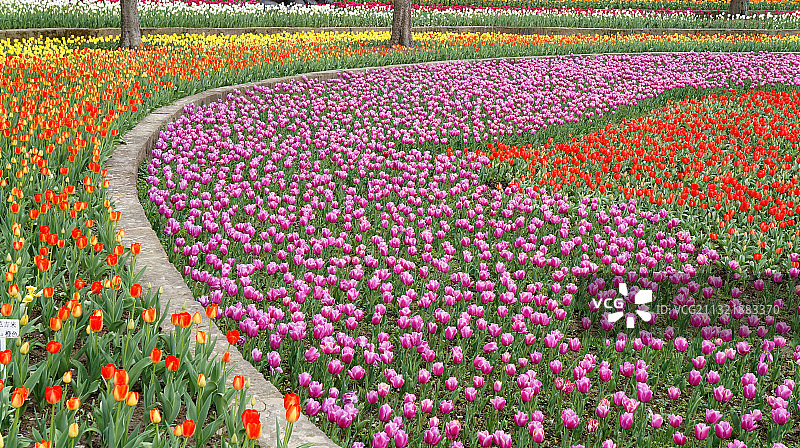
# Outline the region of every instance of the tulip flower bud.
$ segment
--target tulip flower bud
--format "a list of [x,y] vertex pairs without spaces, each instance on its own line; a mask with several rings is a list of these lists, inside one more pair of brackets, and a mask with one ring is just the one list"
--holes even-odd
[[6,262],[11,262],[12,260],[11,254],[7,254],[6,257]]
[[71,411],[75,411],[80,408],[81,402],[80,398],[78,397],[73,397],[68,400],[67,399],[66,407]]
[[177,437],[181,437],[183,434],[182,425],[177,425],[174,430],[174,435]]
[[155,424],[159,424],[162,420],[161,414],[159,410],[160,409],[151,409],[150,412],[150,421]]
[[255,407],[256,405],[256,400],[255,396],[252,396],[250,401],[250,405],[251,407]]
[[198,379],[198,385],[200,388],[204,388],[207,384],[207,381],[205,375],[202,373],[200,373]]
[[235,375],[232,381],[232,385],[235,390],[242,390],[244,387],[244,377],[240,375]]
[[78,437],[79,433],[79,426],[77,422],[73,422],[69,427],[68,434],[69,437],[74,439]]
[[[231,437],[231,444],[236,445],[238,445],[238,438],[236,434],[234,433]],[[1,446],[0,448],[2,448]]]
[[62,377],[62,381],[67,384],[71,383],[72,379],[72,372],[70,371],[66,371]]
[[30,347],[29,341],[25,341],[20,347],[20,354],[25,355],[29,353]]
[[127,329],[130,331],[134,330],[136,326],[135,322],[133,319],[129,319],[127,326]]
[[206,343],[207,341],[207,334],[206,332],[202,330],[198,330],[196,336],[196,342],[201,345]]
[[[245,381],[245,389],[249,389],[251,385],[250,378],[248,377]],[[251,405],[254,406],[255,406],[255,404]],[[253,400],[255,399],[253,396]]]
[[24,326],[28,324],[29,318],[27,314],[26,314],[22,316],[20,320],[20,326]]
[[195,325],[200,325],[202,322],[202,317],[200,313],[198,312],[196,312],[193,314],[192,321]]
[[136,392],[129,392],[126,397],[126,405],[130,407],[134,407],[138,404],[139,394]]
[[162,294],[163,292],[163,287],[159,287],[158,292],[158,294]]

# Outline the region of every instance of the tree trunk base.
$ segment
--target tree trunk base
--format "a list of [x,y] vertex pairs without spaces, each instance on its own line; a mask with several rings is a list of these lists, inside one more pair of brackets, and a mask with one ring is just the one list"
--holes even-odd
[[142,40],[137,7],[137,0],[120,0],[120,22],[121,30],[119,44],[119,49],[133,49],[138,48],[143,44]]
[[729,6],[728,14],[733,15],[737,16],[742,15],[747,15],[749,11],[749,0],[731,0]]
[[398,45],[406,47],[412,46],[413,42],[411,27],[411,4],[410,0],[395,0],[393,10],[392,27],[390,43],[393,46]]

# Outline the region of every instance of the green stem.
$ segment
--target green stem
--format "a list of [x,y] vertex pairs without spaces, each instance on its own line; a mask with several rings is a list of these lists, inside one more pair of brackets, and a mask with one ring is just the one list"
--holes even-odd
[[291,422],[287,422],[287,424],[284,436],[284,440],[283,447],[288,448],[288,443],[293,427],[293,423]]
[[54,434],[54,422],[55,408],[55,404],[53,404],[52,407],[51,417],[50,426],[50,439],[55,445]]

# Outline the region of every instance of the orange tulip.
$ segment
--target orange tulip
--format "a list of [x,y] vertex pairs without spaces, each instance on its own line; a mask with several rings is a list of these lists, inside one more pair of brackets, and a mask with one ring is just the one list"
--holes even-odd
[[53,387],[46,387],[44,395],[46,400],[49,404],[53,405],[57,403],[61,400],[63,394],[63,390],[61,386],[55,386]]
[[299,397],[298,395],[293,393],[289,393],[284,396],[284,406],[287,410],[292,406],[299,406]]
[[163,353],[161,349],[155,348],[151,351],[150,357],[151,361],[151,362],[155,364],[161,361]]
[[207,339],[208,337],[206,332],[202,330],[198,330],[196,336],[196,342],[199,344],[205,344],[207,343]]
[[139,243],[132,243],[130,247],[131,252],[135,255],[138,255],[141,251],[141,244]]
[[168,355],[165,360],[165,363],[166,369],[172,372],[176,372],[179,368],[180,362],[178,358],[172,355]]
[[301,413],[299,405],[294,405],[289,407],[286,411],[286,418],[288,422],[293,423],[297,421],[298,420]]
[[206,314],[208,318],[212,319],[216,319],[216,318],[218,314],[219,308],[217,304],[211,304],[206,307]]
[[260,413],[253,409],[247,409],[242,413],[241,418],[243,424],[258,422],[260,421]]
[[71,411],[76,411],[79,407],[80,409],[81,401],[79,397],[73,397],[69,399],[68,398],[66,405],[67,409]]
[[135,407],[138,403],[139,398],[139,394],[136,392],[131,391],[127,394],[126,399],[126,405],[130,407]]
[[9,364],[11,362],[12,356],[12,351],[10,350],[2,350],[4,351],[0,351],[0,364],[5,365]]
[[103,324],[103,316],[101,315],[92,315],[89,320],[89,324],[91,331],[96,332],[98,332],[102,330]]
[[[82,306],[77,300],[73,307],[71,312],[73,317],[79,318],[82,314]],[[77,294],[79,293],[74,293]]]
[[50,353],[51,354],[55,354],[59,352],[61,348],[61,343],[57,341],[51,341],[47,343],[46,347],[46,351]]
[[156,317],[156,310],[153,308],[149,308],[142,311],[142,319],[147,323],[153,323]]
[[171,323],[176,326],[182,328],[188,328],[192,323],[192,318],[191,313],[186,312],[182,313],[178,313],[171,316]]
[[122,369],[117,369],[114,373],[113,379],[115,385],[129,384],[129,376],[126,370]]
[[142,292],[142,286],[139,284],[135,284],[130,286],[130,293],[132,297],[137,298],[141,296]]
[[101,368],[101,374],[104,379],[109,380],[114,376],[115,370],[116,370],[114,365],[112,364],[107,364]]
[[10,303],[4,303],[0,308],[0,314],[5,317],[10,316],[13,310],[13,305]]
[[16,408],[20,408],[24,403],[28,396],[29,391],[25,386],[20,386],[15,388],[11,398],[11,403],[12,407]]
[[260,419],[260,413],[252,409],[246,409],[241,417],[248,439],[253,440],[260,438],[262,430],[262,425]]
[[159,410],[157,409],[151,409],[149,413],[150,415],[150,421],[155,424],[159,424],[162,420],[161,414]]
[[245,380],[243,376],[241,375],[235,375],[233,379],[232,384],[234,389],[237,390],[241,390],[243,389],[245,384]]
[[120,385],[115,385],[112,391],[112,395],[115,400],[119,402],[126,400],[129,390],[129,386],[126,384],[118,384]]
[[195,431],[196,425],[195,421],[193,420],[187,420],[183,422],[182,427],[182,432],[184,437],[192,437]]
[[116,266],[118,262],[118,256],[115,254],[111,254],[107,255],[106,260],[107,264],[112,267]]
[[62,325],[62,321],[58,317],[54,317],[50,319],[50,329],[55,332],[59,331],[61,329]]
[[50,441],[44,441],[44,440],[40,442],[36,442],[34,448],[51,448],[52,446],[52,442]]
[[230,345],[235,345],[238,341],[240,337],[240,333],[236,330],[232,330],[227,332],[226,336],[228,341]]

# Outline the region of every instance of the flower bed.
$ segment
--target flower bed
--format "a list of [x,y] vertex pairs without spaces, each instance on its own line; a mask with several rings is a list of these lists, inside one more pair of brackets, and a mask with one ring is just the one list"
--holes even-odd
[[[497,26],[520,27],[632,28],[637,29],[664,28],[785,29],[800,29],[800,15],[795,11],[770,11],[731,20],[718,16],[718,11],[684,10],[660,10],[632,5],[621,5],[621,9],[608,9],[609,5],[596,5],[594,9],[582,4],[523,4],[519,6],[497,5],[425,4],[416,6],[413,15],[414,26]],[[391,4],[363,2],[339,2],[332,6],[286,7],[266,7],[256,2],[190,2],[171,0],[141,1],[138,8],[141,26],[146,27],[335,27],[374,26],[387,27],[391,25]],[[119,1],[106,0],[88,3],[80,0],[1,0],[0,5],[0,29],[59,27],[115,28],[119,26]],[[677,8],[681,5],[672,5],[668,8]]]
[[[20,338],[9,340],[7,349],[0,351],[0,364],[5,365],[0,388],[0,435],[5,446],[120,446],[126,443],[137,446],[198,446],[208,439],[215,445],[236,441],[239,445],[259,435],[256,413],[243,411],[247,402],[245,377],[227,378],[224,359],[209,359],[210,345],[239,342],[233,332],[228,342],[207,340],[206,315],[163,315],[159,285],[141,284],[133,261],[141,246],[120,244],[124,237],[114,226],[122,213],[107,201],[104,162],[123,134],[151,109],[192,93],[214,87],[337,66],[359,66],[438,59],[489,57],[504,54],[576,53],[597,50],[636,51],[664,49],[722,48],[732,50],[777,50],[796,47],[795,38],[711,37],[557,37],[482,35],[419,35],[417,52],[401,52],[378,45],[389,38],[387,33],[329,33],[268,36],[160,36],[145,39],[147,45],[139,52],[110,51],[116,38],[27,39],[1,42],[0,127],[0,188],[4,193],[5,213],[0,214],[6,250],[0,316],[21,320]],[[169,317],[172,334],[158,335],[158,326]],[[292,420],[298,415],[292,400],[287,405]]]
[[[798,257],[775,224],[758,235],[766,247],[786,246],[778,255],[739,262],[751,252],[746,239],[705,237],[719,219],[687,198],[724,200],[706,184],[671,183],[669,189],[682,191],[673,202],[630,145],[640,142],[689,166],[681,176],[702,177],[705,152],[711,161],[753,151],[753,160],[714,174],[715,189],[748,192],[767,184],[783,194],[798,180],[793,162],[780,173],[769,163],[795,142],[799,56],[761,53],[745,55],[690,54],[543,58],[530,60],[450,63],[434,66],[376,70],[325,81],[308,80],[255,89],[207,106],[193,107],[163,131],[148,165],[143,201],[201,304],[221,306],[229,326],[246,335],[240,346],[280,387],[297,392],[307,414],[344,446],[579,446],[630,446],[640,436],[653,445],[701,443],[780,447],[798,440],[793,428],[798,352],[792,350],[798,318],[795,290]],[[545,148],[509,146],[562,127],[577,135],[608,114],[692,89],[726,89],[743,85],[787,88],[790,93],[727,93],[669,105],[663,111],[574,141],[550,140]],[[775,216],[788,197],[775,195],[763,206],[759,220]],[[719,128],[723,119],[751,118],[761,131],[745,126]],[[767,183],[755,181],[764,163],[775,169]],[[730,219],[749,234],[746,217],[730,212]],[[655,302],[647,304],[639,290],[652,290]],[[707,147],[713,134],[717,150]],[[642,170],[652,181],[635,177]]]
[[601,131],[562,143],[543,147],[492,145],[487,152],[491,158],[503,161],[521,161],[524,178],[548,190],[578,192],[586,189],[605,194],[616,194],[622,199],[639,198],[683,216],[704,215],[704,219],[691,226],[699,244],[717,247],[736,265],[744,266],[749,272],[762,272],[765,268],[788,272],[798,269],[797,257],[791,253],[796,236],[798,182],[795,152],[797,148],[798,120],[793,110],[797,100],[797,93],[733,92],[674,103],[647,117],[608,126]]

